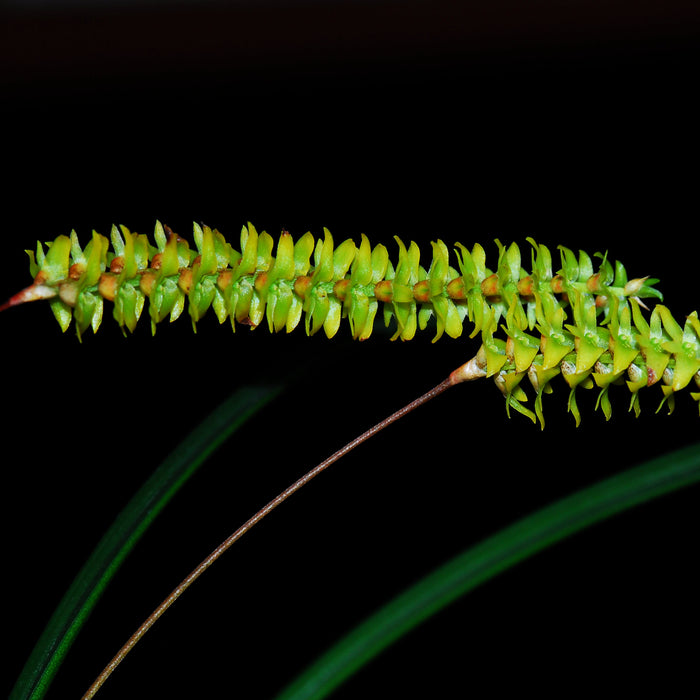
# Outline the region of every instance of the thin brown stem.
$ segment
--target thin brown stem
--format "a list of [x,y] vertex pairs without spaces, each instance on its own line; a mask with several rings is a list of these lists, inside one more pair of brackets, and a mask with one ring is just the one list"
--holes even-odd
[[315,477],[353,449],[370,438],[383,429],[460,381],[451,375],[446,380],[375,425],[348,443],[304,475],[287,488],[256,513],[207,556],[167,597],[151,614],[128,640],[100,674],[81,699],[88,700],[93,697],[115,669],[151,627],[194,581],[243,535],[279,505]]

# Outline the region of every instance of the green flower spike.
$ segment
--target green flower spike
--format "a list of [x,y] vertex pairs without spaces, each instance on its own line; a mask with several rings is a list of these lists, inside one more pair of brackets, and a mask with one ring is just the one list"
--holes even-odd
[[[152,245],[146,236],[114,226],[109,239],[95,232],[83,250],[74,231],[28,253],[34,283],[10,299],[1,309],[37,299],[47,299],[63,332],[74,318],[79,339],[89,327],[96,332],[101,324],[106,301],[112,304],[112,315],[125,333],[134,331],[147,304],[153,333],[164,319],[177,320],[187,306],[193,329],[211,307],[219,321],[254,328],[265,323],[270,332],[291,332],[301,324],[309,336],[322,330],[332,338],[346,319],[353,339],[368,339],[379,315],[386,325],[395,324],[392,339],[408,340],[434,323],[434,343],[442,337],[459,338],[469,322],[469,338],[481,337],[481,348],[467,366],[469,377],[490,376],[504,394],[508,413],[512,408],[544,426],[543,395],[552,391],[554,378],[561,374],[569,388],[568,409],[579,423],[576,388],[599,387],[597,405],[608,419],[611,415],[610,386],[626,386],[631,393],[630,410],[640,412],[639,391],[660,382],[664,403],[673,411],[676,395],[693,381],[700,388],[700,320],[694,311],[680,326],[665,306],[656,305],[645,319],[642,299],[662,300],[653,277],[629,279],[624,266],[600,254],[592,256],[560,246],[561,268],[555,273],[550,249],[529,238],[531,270],[524,269],[520,247],[495,241],[498,252],[495,269],[488,268],[484,247],[455,244],[456,267],[451,264],[449,247],[441,240],[433,242],[431,264],[422,266],[418,245],[395,238],[398,253],[394,263],[385,245],[373,246],[363,233],[358,244],[348,239],[336,245],[328,229],[318,241],[308,232],[296,240],[285,230],[276,242],[267,232],[258,233],[251,223],[241,229],[239,251],[216,230],[194,224],[194,246],[157,222]],[[522,405],[528,398],[522,384],[526,376],[536,393],[534,411]],[[689,393],[700,405],[700,391]]]

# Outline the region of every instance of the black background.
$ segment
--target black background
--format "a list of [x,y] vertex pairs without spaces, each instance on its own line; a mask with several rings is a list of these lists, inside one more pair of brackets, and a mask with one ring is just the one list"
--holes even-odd
[[[501,2],[478,8],[475,3],[199,3],[2,10],[0,44],[3,135],[2,298],[29,282],[24,249],[76,228],[82,240],[117,223],[149,233],[157,218],[188,237],[193,219],[217,227],[234,241],[246,220],[271,233],[331,230],[336,240],[365,233],[394,252],[393,235],[421,242],[427,260],[430,240],[482,242],[494,262],[496,238],[600,251],[624,262],[631,276],[656,275],[677,320],[697,307],[698,19],[691,3]],[[151,335],[145,318],[133,337],[124,338],[108,316],[95,337],[62,336],[47,307],[37,304],[3,314],[5,600],[12,643],[5,655],[3,685],[8,689],[66,586],[121,507],[179,439],[237,386],[303,369],[303,380],[220,450],[165,511],[118,574],[81,634],[47,697],[78,697],[130,633],[190,569],[262,504],[344,442],[443,379],[477,349],[468,338],[390,344],[381,334],[359,345],[342,328],[336,339],[237,331],[206,318],[195,337],[186,318]],[[476,384],[454,389],[350,455],[249,534],[161,620],[103,689],[103,698],[168,696],[268,698],[352,625],[433,567],[542,505],[633,464],[695,440],[698,408],[684,395],[674,415],[654,414],[660,392],[650,388],[639,420],[627,413],[624,388],[613,394],[613,421],[594,411],[595,392],[579,395],[584,425],[575,429],[562,382],[547,402],[544,433],[517,413],[508,421],[497,389]],[[493,691],[531,688],[554,694],[572,686],[637,688],[688,681],[690,652],[680,633],[696,626],[694,554],[698,490],[690,489],[582,534],[493,581],[412,634],[339,691],[338,698],[412,691],[435,697],[485,684]]]

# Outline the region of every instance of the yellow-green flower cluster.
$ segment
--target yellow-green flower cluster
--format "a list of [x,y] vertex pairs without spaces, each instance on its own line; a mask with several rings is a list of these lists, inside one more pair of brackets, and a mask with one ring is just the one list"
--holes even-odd
[[[380,307],[385,324],[396,323],[392,339],[408,340],[435,318],[435,338],[461,336],[467,319],[471,325],[470,337],[481,336],[484,374],[495,379],[511,407],[543,423],[542,395],[551,391],[550,381],[560,373],[570,387],[569,410],[580,420],[575,395],[576,387],[600,387],[598,405],[610,415],[609,386],[626,382],[632,394],[631,407],[638,412],[640,388],[662,381],[663,401],[673,408],[674,394],[694,380],[700,384],[700,323],[695,312],[680,327],[666,307],[656,304],[647,322],[642,313],[642,298],[662,299],[651,278],[629,280],[624,267],[601,256],[596,269],[589,255],[560,247],[561,268],[554,274],[550,249],[531,240],[531,266],[525,270],[518,245],[503,246],[499,241],[496,268],[487,268],[484,247],[455,245],[456,266],[451,266],[449,248],[441,241],[433,242],[430,265],[421,266],[419,246],[413,242],[407,247],[397,237],[398,255],[393,264],[385,245],[372,246],[363,234],[358,246],[350,239],[336,245],[327,229],[318,241],[308,232],[295,241],[286,231],[277,240],[249,225],[242,229],[238,251],[218,231],[194,224],[194,246],[157,223],[152,245],[147,236],[114,226],[109,239],[95,232],[83,250],[74,232],[30,252],[34,298],[48,298],[63,331],[74,318],[78,335],[101,326],[105,299],[113,303],[113,315],[122,328],[133,331],[147,303],[153,331],[164,318],[177,319],[187,307],[193,326],[211,307],[219,320],[256,327],[266,321],[270,331],[291,331],[303,322],[308,335],[322,330],[332,338],[345,318],[355,339],[369,338]],[[522,405],[526,397],[520,383],[526,376],[536,390],[534,412]]]

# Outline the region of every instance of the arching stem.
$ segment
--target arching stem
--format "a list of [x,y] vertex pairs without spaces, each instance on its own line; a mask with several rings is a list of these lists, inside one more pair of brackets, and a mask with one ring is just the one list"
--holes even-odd
[[82,700],[93,698],[99,689],[125,657],[168,608],[179,598],[192,583],[241,537],[279,505],[319,474],[356,447],[412,411],[456,384],[486,375],[478,356],[450,374],[448,378],[418,398],[401,408],[348,443],[322,462],[306,473],[257,512],[208,555],[165,599],[149,616],[123,646],[99,675],[84,695]]

